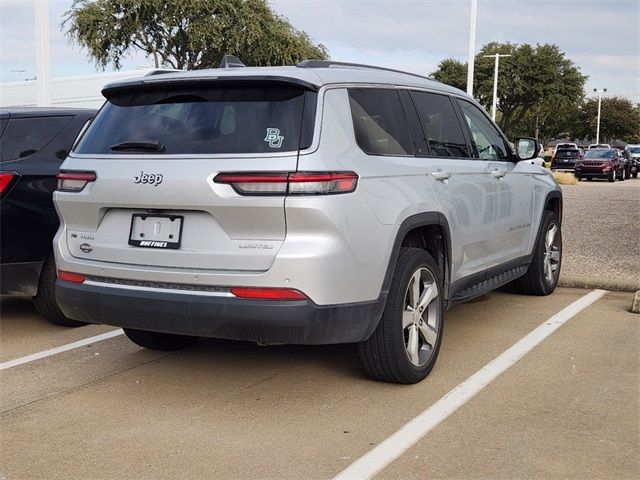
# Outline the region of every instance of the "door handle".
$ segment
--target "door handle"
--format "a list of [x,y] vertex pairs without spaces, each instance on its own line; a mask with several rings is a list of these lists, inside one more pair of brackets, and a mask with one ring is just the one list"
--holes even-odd
[[490,171],[492,177],[497,178],[503,178],[506,174],[506,169],[497,168]]
[[451,173],[439,169],[431,173],[432,177],[436,180],[439,181],[443,181],[448,179],[451,177]]

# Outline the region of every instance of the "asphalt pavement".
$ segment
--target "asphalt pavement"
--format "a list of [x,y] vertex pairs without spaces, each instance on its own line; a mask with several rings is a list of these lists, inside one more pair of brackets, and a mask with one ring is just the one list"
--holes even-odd
[[640,178],[611,183],[604,181],[580,182],[576,185],[566,185],[562,187],[564,201],[563,224],[563,247],[564,251],[561,277],[588,277],[603,280],[613,279],[640,284]]
[[[202,340],[192,348],[174,353],[144,351],[122,335],[0,370],[0,475],[10,479],[214,478],[221,479],[331,479],[448,393],[538,328],[590,292],[576,289],[559,289],[550,297],[532,297],[496,292],[447,311],[444,337],[439,360],[432,374],[419,385],[403,386],[374,382],[362,376],[352,345],[260,347],[242,342]],[[574,316],[488,385],[378,473],[380,478],[426,479],[431,478],[640,478],[640,356],[640,316],[629,312],[633,294],[609,292]],[[3,363],[113,330],[99,325],[68,329],[47,324],[26,300],[3,300],[0,342]]]

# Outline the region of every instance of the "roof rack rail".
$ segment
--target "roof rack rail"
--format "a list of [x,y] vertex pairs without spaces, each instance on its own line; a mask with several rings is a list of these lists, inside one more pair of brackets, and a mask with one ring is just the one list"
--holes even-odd
[[175,69],[153,69],[145,74],[145,76],[153,76],[162,74],[171,73],[182,71],[183,70]]
[[377,70],[390,72],[403,74],[438,82],[432,78],[425,76],[400,70],[383,67],[364,64],[334,61],[314,60],[303,60],[296,66],[302,68],[322,68],[337,67],[356,68]]

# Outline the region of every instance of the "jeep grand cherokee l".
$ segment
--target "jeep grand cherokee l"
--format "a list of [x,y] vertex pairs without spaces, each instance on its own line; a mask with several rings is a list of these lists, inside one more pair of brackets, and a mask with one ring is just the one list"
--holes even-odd
[[444,309],[512,282],[525,294],[546,295],[555,290],[561,265],[561,191],[547,170],[524,161],[534,157],[540,146],[533,138],[516,140],[517,157],[503,134],[474,99],[457,89],[420,76],[381,68],[307,60],[296,67],[233,68],[163,74],[112,84],[102,90],[107,102],[62,167],[55,199],[62,221],[54,242],[59,273],[56,292],[61,309],[70,317],[80,321],[121,326],[132,341],[144,347],[169,350],[186,347],[202,336],[270,343],[317,344],[356,343],[363,369],[373,379],[409,384],[421,380],[432,370],[442,341]]

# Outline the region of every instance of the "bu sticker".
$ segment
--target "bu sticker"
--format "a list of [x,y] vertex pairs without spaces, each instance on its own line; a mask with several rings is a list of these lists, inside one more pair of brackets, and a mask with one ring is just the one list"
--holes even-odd
[[285,137],[280,135],[280,130],[277,128],[266,128],[266,136],[264,141],[269,143],[269,148],[281,148],[284,138]]

